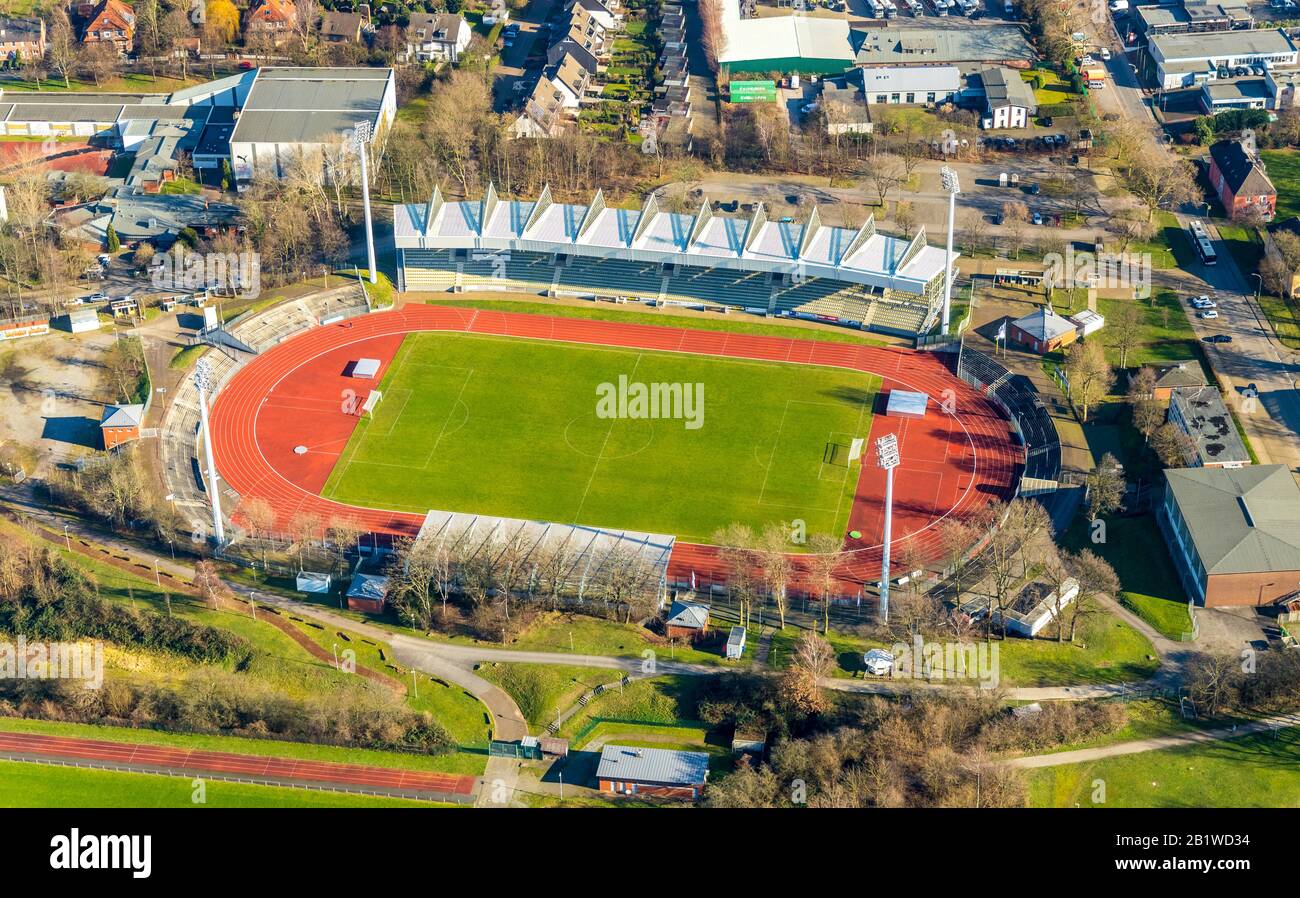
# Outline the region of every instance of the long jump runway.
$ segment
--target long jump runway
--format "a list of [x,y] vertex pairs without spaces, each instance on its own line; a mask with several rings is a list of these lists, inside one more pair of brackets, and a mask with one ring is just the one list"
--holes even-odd
[[0,733],[0,758],[57,763],[115,771],[201,777],[275,785],[463,803],[469,803],[476,779],[468,776],[295,759],[192,750],[150,745],[21,733]]
[[[931,560],[941,555],[936,524],[948,515],[970,518],[991,501],[1011,499],[1023,467],[1024,451],[1012,434],[1010,424],[991,401],[956,377],[940,354],[903,349],[550,316],[411,304],[402,308],[311,329],[248,361],[218,395],[211,418],[218,472],[243,499],[262,498],[271,503],[281,527],[298,512],[308,512],[325,522],[344,517],[375,533],[413,536],[423,520],[421,515],[349,506],[322,498],[319,494],[359,420],[344,407],[366,399],[353,393],[362,382],[345,375],[347,363],[363,356],[380,360],[379,384],[407,332],[448,331],[845,368],[882,376],[884,394],[895,387],[929,393],[932,402],[921,419],[888,418],[876,410],[847,528],[862,533],[861,539],[845,538],[845,560],[837,572],[844,583],[871,583],[880,577],[885,474],[875,465],[869,444],[885,432],[898,434],[902,464],[895,472],[892,545],[895,558],[908,540],[912,555]],[[677,542],[670,564],[670,580],[725,579],[727,573],[714,546]]]

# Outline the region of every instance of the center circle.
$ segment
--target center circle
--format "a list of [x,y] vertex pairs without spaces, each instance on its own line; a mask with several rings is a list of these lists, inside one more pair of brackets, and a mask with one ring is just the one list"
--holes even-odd
[[565,442],[572,451],[584,457],[605,461],[622,459],[638,454],[649,447],[654,438],[654,423],[646,419],[602,419],[592,415],[580,415],[568,421],[564,433]]

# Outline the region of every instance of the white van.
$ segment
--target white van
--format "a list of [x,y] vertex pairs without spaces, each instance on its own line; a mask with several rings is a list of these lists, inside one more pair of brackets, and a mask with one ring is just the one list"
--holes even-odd
[[1129,10],[1129,0],[1110,0],[1108,7],[1112,12],[1121,12]]

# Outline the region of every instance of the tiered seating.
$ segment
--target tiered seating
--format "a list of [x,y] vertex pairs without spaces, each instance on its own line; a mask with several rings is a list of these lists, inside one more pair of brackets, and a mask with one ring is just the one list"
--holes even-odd
[[406,289],[410,291],[451,291],[456,282],[456,263],[452,260],[450,251],[414,250],[406,250]]
[[876,302],[873,316],[870,320],[872,327],[884,331],[894,331],[907,334],[915,334],[921,331],[930,312],[929,307],[915,304],[882,302]]
[[751,272],[714,268],[707,269],[701,268],[680,267],[670,280],[666,299],[685,301],[701,301],[717,304],[767,309],[772,289],[765,272]]
[[658,263],[610,259],[591,259],[580,257],[570,257],[568,264],[560,270],[557,289],[570,292],[587,293],[604,296],[636,295],[646,297],[658,297],[661,288],[662,276]]
[[829,316],[848,321],[868,323],[872,321],[874,302],[869,296],[845,291],[817,299],[797,307],[794,311],[808,314]]
[[496,256],[484,253],[473,256],[460,263],[461,268],[460,283],[466,289],[513,290],[523,292],[544,292],[551,287],[552,266],[548,264],[543,266],[540,262],[549,258],[540,254],[504,252]]
[[867,297],[862,288],[826,278],[811,278],[800,283],[783,288],[778,288],[775,312],[790,312],[799,311],[802,306],[843,293],[847,296]]

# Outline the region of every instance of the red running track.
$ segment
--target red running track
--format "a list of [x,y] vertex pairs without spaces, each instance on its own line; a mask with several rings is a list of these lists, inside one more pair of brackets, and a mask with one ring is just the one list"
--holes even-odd
[[395,790],[435,794],[452,797],[469,797],[476,780],[469,776],[284,758],[246,755],[33,734],[0,732],[0,753],[55,758],[72,761],[92,761],[103,764],[168,770],[187,775],[241,776],[282,781],[348,786],[372,790]]
[[[247,363],[217,396],[212,416],[216,462],[222,478],[244,499],[264,498],[274,507],[280,527],[299,511],[322,519],[347,518],[378,534],[414,535],[424,518],[420,515],[348,506],[318,496],[358,420],[344,411],[344,402],[365,400],[347,395],[359,382],[344,375],[348,363],[364,356],[381,360],[380,379],[407,332],[451,331],[837,367],[881,375],[884,394],[896,387],[929,393],[930,408],[922,419],[887,418],[877,409],[870,438],[893,431],[899,437],[902,466],[895,471],[893,553],[910,538],[921,556],[930,560],[941,556],[935,524],[949,514],[970,518],[991,501],[1011,499],[1025,459],[1006,419],[987,398],[955,377],[939,354],[902,349],[440,306],[409,305],[402,308],[312,329],[276,346]],[[846,559],[838,574],[849,584],[879,579],[885,474],[869,462],[862,467],[847,530],[862,532],[862,540],[845,539]],[[670,563],[670,579],[726,578],[726,571],[712,546],[678,542]],[[939,408],[946,397],[953,414]]]

